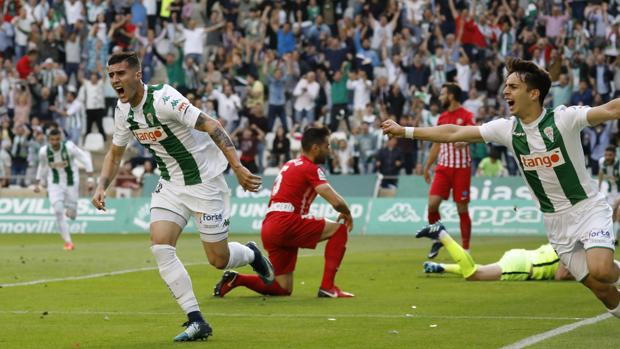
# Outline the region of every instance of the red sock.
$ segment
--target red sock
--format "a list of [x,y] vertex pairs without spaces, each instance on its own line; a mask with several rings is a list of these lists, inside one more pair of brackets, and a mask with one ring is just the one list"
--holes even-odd
[[283,288],[275,281],[269,285],[265,284],[258,275],[247,275],[239,274],[234,282],[234,286],[244,286],[256,292],[264,295],[287,296],[291,294],[289,291]]
[[460,221],[461,238],[462,242],[462,247],[465,249],[469,249],[471,234],[471,219],[468,212],[463,212],[465,213],[459,213]]
[[437,212],[433,212],[429,211],[428,214],[428,220],[429,224],[433,224],[440,220],[441,218],[440,214],[437,210]]
[[332,237],[331,236],[326,245],[324,254],[325,260],[324,272],[321,284],[321,288],[326,289],[330,289],[334,287],[334,282],[336,273],[342,261],[346,249],[346,245],[348,238],[348,233],[347,228],[343,223]]

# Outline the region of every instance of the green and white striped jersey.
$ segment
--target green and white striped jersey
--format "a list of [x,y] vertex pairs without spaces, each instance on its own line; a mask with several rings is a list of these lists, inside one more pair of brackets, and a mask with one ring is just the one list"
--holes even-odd
[[592,178],[585,167],[585,161],[580,138],[580,131],[588,125],[587,118],[588,107],[570,107],[560,106],[552,110],[544,109],[539,118],[530,124],[523,124],[516,116],[509,119],[498,119],[482,125],[480,131],[485,142],[491,142],[501,144],[509,148],[514,155],[534,200],[543,213],[551,213],[563,211],[569,209],[582,200],[595,196],[598,192],[597,182]]
[[149,86],[144,85],[145,94],[139,105],[134,108],[128,103],[118,102],[115,111],[115,129],[113,137],[113,143],[118,146],[126,146],[130,141],[134,137],[153,154],[161,173],[161,179],[180,185],[192,185],[202,183],[222,173],[227,168],[227,161],[224,155],[207,133],[195,130],[195,124],[201,112],[174,88],[166,84]]
[[620,160],[616,159],[613,164],[609,165],[605,164],[605,159],[603,156],[599,161],[599,167],[603,177],[602,179],[607,183],[607,188],[606,192],[610,194],[617,194],[620,186]]
[[92,173],[93,169],[92,161],[90,155],[78,147],[71,141],[63,141],[58,151],[54,151],[49,144],[42,147],[39,151],[39,163],[36,176],[37,180],[41,181],[47,176],[47,184],[56,184],[70,186],[79,185],[78,161],[84,166],[87,172]]

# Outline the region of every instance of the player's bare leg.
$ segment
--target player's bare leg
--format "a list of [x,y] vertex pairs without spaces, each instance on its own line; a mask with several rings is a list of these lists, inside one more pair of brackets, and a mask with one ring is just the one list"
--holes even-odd
[[328,240],[324,251],[325,261],[324,272],[321,285],[318,294],[319,297],[344,298],[353,297],[353,294],[340,290],[335,284],[335,276],[344,256],[346,249],[346,245],[348,238],[348,230],[346,225],[325,219],[325,224],[320,241]]
[[620,293],[616,287],[620,280],[620,269],[614,259],[614,254],[612,250],[605,248],[591,248],[585,252],[589,273],[585,280],[581,281],[586,285],[607,308],[612,315],[620,318]]
[[[440,220],[441,218],[439,211],[440,206],[443,200],[442,196],[434,195],[430,195],[428,201],[428,220],[429,224],[433,224]],[[431,249],[427,256],[429,259],[433,259],[438,255],[439,251],[443,245],[439,240],[433,240],[433,245],[432,243]]]
[[207,339],[212,333],[212,329],[203,318],[199,308],[198,302],[194,294],[190,277],[187,271],[177,256],[176,251],[176,244],[182,230],[181,226],[173,221],[163,220],[158,220],[151,223],[150,228],[152,245],[151,250],[156,260],[160,275],[170,290],[179,305],[187,315],[188,321],[183,325],[187,328],[173,339],[176,341],[193,341],[199,339]]
[[62,201],[56,201],[53,205],[54,214],[58,225],[60,234],[64,242],[64,249],[69,251],[74,249],[74,245],[72,241],[65,215],[65,207]]

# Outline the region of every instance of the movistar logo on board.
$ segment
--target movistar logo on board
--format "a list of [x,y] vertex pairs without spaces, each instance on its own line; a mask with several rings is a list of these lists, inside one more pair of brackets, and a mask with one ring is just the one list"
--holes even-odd
[[156,126],[158,127],[154,127],[143,129],[139,129],[133,131],[136,138],[141,144],[154,144],[162,141],[166,139],[167,135],[161,126]]
[[542,153],[537,153],[526,155],[520,155],[520,158],[522,165],[524,171],[530,171],[548,168],[553,168],[565,164],[565,160],[560,149],[556,148],[550,151]]

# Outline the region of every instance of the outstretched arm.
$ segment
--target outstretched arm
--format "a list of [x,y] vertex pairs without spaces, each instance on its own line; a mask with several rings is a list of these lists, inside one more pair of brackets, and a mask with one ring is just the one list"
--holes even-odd
[[589,110],[587,114],[587,120],[590,125],[594,126],[603,123],[607,121],[620,119],[620,98],[618,98],[600,106],[594,107]]
[[211,137],[215,143],[221,150],[228,161],[237,178],[240,185],[246,190],[256,192],[260,189],[262,182],[260,177],[251,173],[247,168],[242,165],[237,154],[236,149],[231,139],[219,122],[215,119],[202,113],[201,113],[196,121],[195,128],[200,131],[207,132]]
[[[383,133],[391,137],[397,137],[412,138],[442,143],[466,142],[473,143],[483,141],[479,126],[461,126],[448,124],[432,127],[409,127],[407,128],[401,126],[392,120],[385,120],[382,124]],[[406,129],[409,131],[406,135]]]

